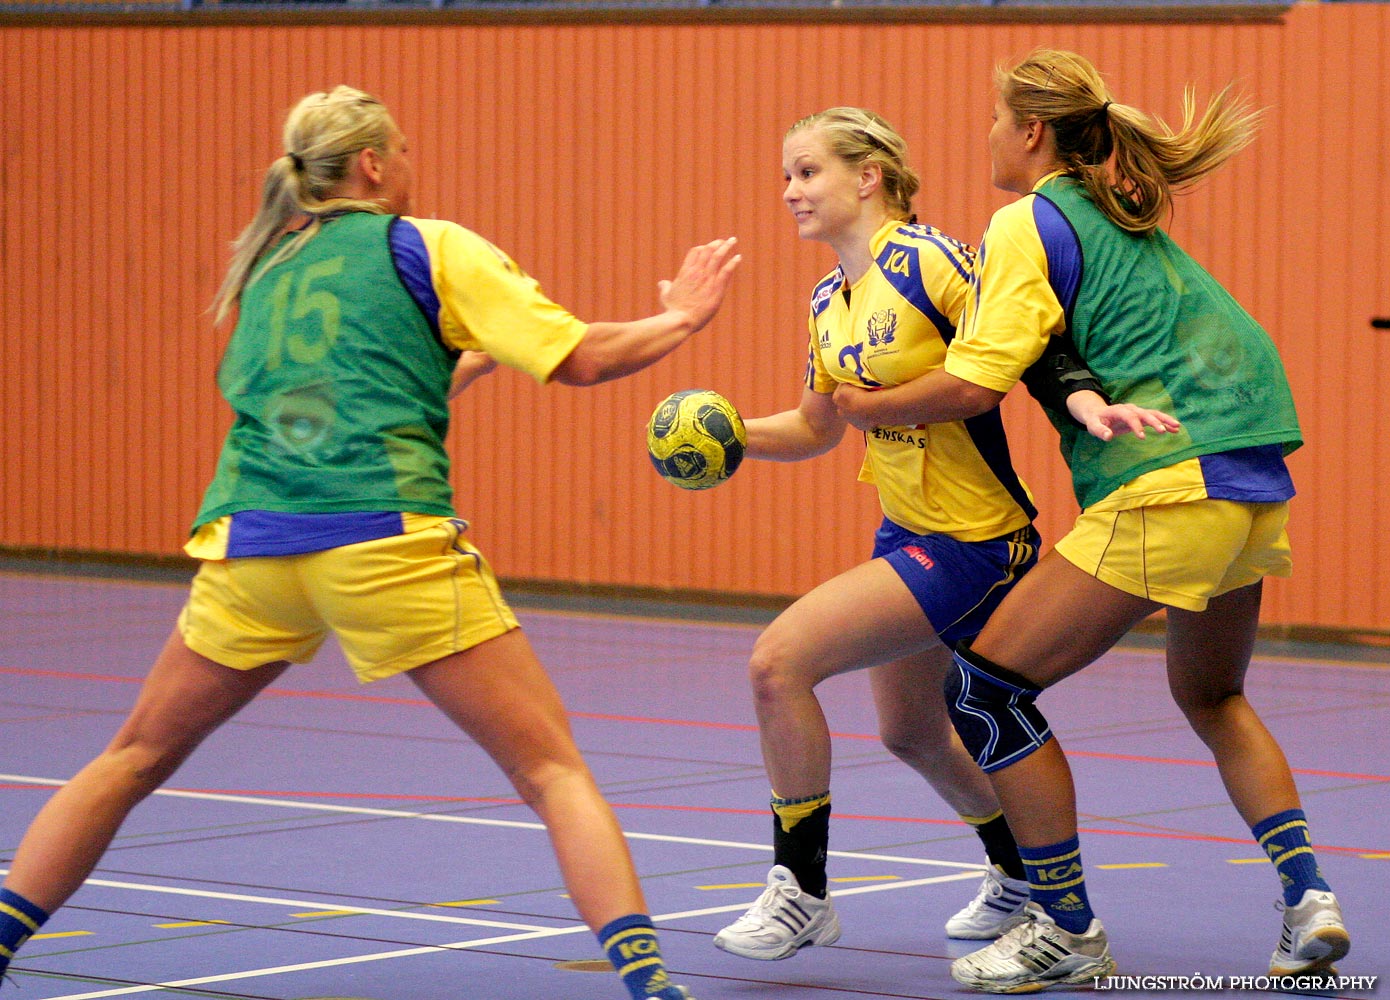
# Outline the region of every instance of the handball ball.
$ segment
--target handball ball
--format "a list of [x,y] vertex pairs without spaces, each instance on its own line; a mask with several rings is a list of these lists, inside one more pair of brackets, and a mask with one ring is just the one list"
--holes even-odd
[[671,394],[657,406],[647,426],[647,445],[651,460],[658,473],[670,483],[687,490],[702,490],[718,485],[730,477],[742,461],[746,445],[745,427],[737,410],[727,399],[710,390],[690,389]]

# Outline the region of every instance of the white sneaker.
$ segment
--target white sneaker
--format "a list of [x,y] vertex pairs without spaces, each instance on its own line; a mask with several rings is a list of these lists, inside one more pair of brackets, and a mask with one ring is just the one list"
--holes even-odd
[[713,944],[720,949],[749,959],[776,960],[788,958],[805,946],[833,944],[840,936],[839,922],[829,897],[823,900],[802,891],[794,875],[785,866],[777,865],[768,872],[766,889],[746,913],[715,936]]
[[996,993],[1016,993],[1033,992],[1056,986],[1089,984],[1114,972],[1115,964],[1110,954],[1106,935],[1098,919],[1093,919],[1085,934],[1073,934],[1061,928],[1037,904],[1029,902],[1025,907],[1022,922],[991,944],[952,963],[950,971],[955,981],[977,990]]
[[1332,892],[1309,889],[1295,907],[1285,907],[1281,939],[1271,958],[1270,976],[1286,976],[1304,973],[1333,971],[1332,963],[1347,954],[1350,948],[1350,937],[1344,925],[1340,908]]
[[1023,921],[1023,911],[1030,898],[1028,881],[1012,879],[1003,875],[990,863],[975,898],[946,922],[945,929],[949,938],[987,940],[997,938]]

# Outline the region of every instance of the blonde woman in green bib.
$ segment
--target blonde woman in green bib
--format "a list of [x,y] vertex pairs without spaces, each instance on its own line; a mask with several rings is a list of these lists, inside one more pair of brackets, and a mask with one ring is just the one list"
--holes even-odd
[[447,398],[500,361],[543,382],[590,385],[638,371],[674,350],[715,316],[739,259],[730,239],[695,247],[673,279],[660,284],[660,311],[632,322],[584,323],[555,303],[501,250],[458,224],[409,216],[413,176],[404,137],[381,102],[355,89],[342,87],[301,100],[284,125],[284,152],[266,172],[261,209],[241,237],[217,302],[217,318],[239,313],[217,380],[236,416],[186,550],[203,562],[177,626],[148,676],[134,709],[107,749],[44,805],[19,847],[0,898],[0,973],[18,948],[88,877],[131,809],[168,779],[200,742],[290,667],[310,659],[331,631],[362,682],[402,673],[491,756],[546,825],[566,886],[583,920],[594,930],[633,999],[688,1000],[689,991],[669,980],[621,830],[573,742],[563,706],[453,506],[444,438],[448,428]]

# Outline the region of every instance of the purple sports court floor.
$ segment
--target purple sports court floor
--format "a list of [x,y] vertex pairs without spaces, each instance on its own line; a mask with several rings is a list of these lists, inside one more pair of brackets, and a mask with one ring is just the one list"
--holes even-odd
[[[622,988],[566,899],[544,833],[495,768],[402,678],[360,687],[333,647],[311,665],[294,669],[204,745],[168,787],[135,812],[93,877],[20,953],[3,994],[21,1000],[82,1000],[153,993],[184,997],[411,1000],[622,1000]],[[820,688],[835,737],[832,888],[845,932],[839,944],[768,964],[719,953],[710,938],[758,896],[770,858],[767,795],[744,668],[758,625],[532,607],[518,598],[523,624],[567,700],[578,741],[628,833],[670,967],[700,1000],[834,1000],[970,997],[948,977],[949,960],[978,946],[945,939],[941,924],[976,891],[982,855],[977,841],[936,795],[878,744],[866,678],[849,674]],[[1262,978],[1280,928],[1277,879],[1225,797],[1215,769],[1166,694],[1160,653],[1139,637],[1041,700],[1076,770],[1090,892],[1131,995],[1158,994],[1192,976],[1224,987],[1196,995],[1275,996]],[[46,795],[101,749],[122,718],[183,600],[181,583],[3,571],[0,590],[0,870]],[[1249,692],[1295,768],[1324,872],[1342,900],[1354,947],[1339,969],[1357,985],[1308,995],[1366,997],[1390,991],[1390,659],[1385,650],[1261,647]]]

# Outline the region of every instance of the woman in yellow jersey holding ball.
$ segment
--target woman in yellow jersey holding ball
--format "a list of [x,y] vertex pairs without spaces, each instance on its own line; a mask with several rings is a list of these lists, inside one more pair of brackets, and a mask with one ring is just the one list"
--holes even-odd
[[[765,763],[772,788],[774,861],[764,893],[746,914],[715,936],[716,946],[752,959],[785,959],[804,946],[833,943],[841,932],[826,886],[831,760],[830,734],[813,688],[829,676],[868,667],[885,745],[922,775],[981,836],[989,863],[977,896],[945,925],[950,936],[988,940],[1016,924],[1029,895],[1017,851],[988,780],[965,751],[947,715],[940,687],[951,662],[950,644],[974,636],[1003,596],[1038,557],[1032,498],[1013,470],[997,407],[973,419],[934,426],[886,425],[871,429],[861,478],[877,487],[884,515],[870,560],[815,588],[780,615],[757,640],[749,668]],[[872,389],[900,384],[941,366],[970,291],[974,249],[916,221],[910,204],[920,182],[906,163],[905,142],[891,126],[872,111],[841,107],[814,114],[794,124],[783,141],[784,200],[803,239],[825,242],[837,253],[838,265],[811,293],[806,384],[797,409],[746,421],[748,458],[791,462],[822,454],[840,442],[848,424],[834,406],[833,391],[842,384]],[[1128,430],[1166,427],[1159,415],[1136,407],[1101,407],[1092,426]],[[1068,388],[1056,381],[1036,388],[1064,397]]]
[[573,742],[563,706],[452,505],[446,451],[447,397],[499,361],[544,381],[587,386],[630,374],[663,357],[714,317],[738,262],[730,239],[692,249],[675,279],[660,283],[661,312],[633,322],[585,324],[548,299],[504,252],[455,223],[408,217],[413,179],[404,138],[381,103],[361,91],[340,87],[302,100],[285,123],[285,152],[267,171],[260,211],[241,237],[219,299],[219,319],[236,305],[240,314],[219,373],[219,384],[236,417],[187,549],[203,562],[177,626],[155,663],[129,718],[106,750],[46,803],[18,848],[0,897],[0,974],[19,945],[85,881],[131,809],[164,782],[200,742],[294,663],[308,661],[331,630],[363,682],[403,672],[493,758],[545,823],[572,900],[619,972],[632,999],[689,1000],[686,988],[669,982],[621,830]]
[[1135,108],[1114,101],[1096,68],[1075,53],[1041,49],[995,76],[998,93],[989,140],[994,185],[1021,197],[995,213],[982,242],[975,295],[941,369],[877,394],[842,386],[835,401],[856,426],[958,419],[993,408],[1026,368],[1061,335],[1070,338],[1109,396],[1171,411],[1183,422],[1178,433],[1104,443],[1076,432],[1064,408],[1051,407],[1082,511],[1074,527],[1001,606],[975,641],[958,648],[946,695],[959,735],[992,780],[1021,845],[1033,895],[1023,922],[997,942],[952,964],[953,977],[976,990],[1013,993],[1090,982],[1114,970],[1106,931],[1091,910],[1080,856],[1074,787],[1066,758],[1032,699],[1103,654],[1136,623],[1166,606],[1168,682],[1176,702],[1211,752],[1235,807],[1274,864],[1283,888],[1283,927],[1268,968],[1275,977],[1324,972],[1351,947],[1338,902],[1321,874],[1288,762],[1242,691],[1258,626],[1264,576],[1289,574],[1291,562],[1285,524],[1294,487],[1283,457],[1303,443],[1289,387],[1274,342],[1234,298],[1160,229],[1176,194],[1222,165],[1253,139],[1257,117],[1225,88],[1198,114],[1189,92],[1178,131]]

